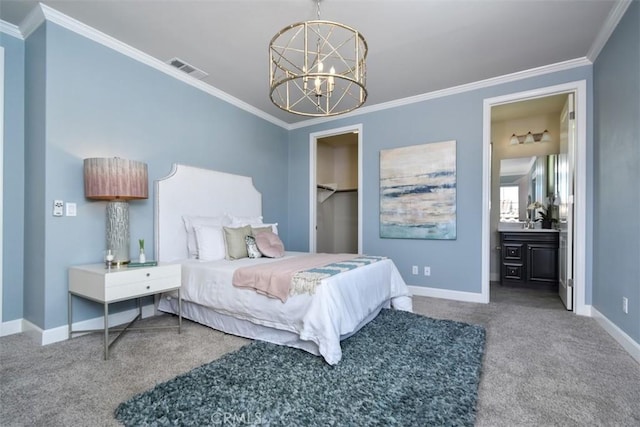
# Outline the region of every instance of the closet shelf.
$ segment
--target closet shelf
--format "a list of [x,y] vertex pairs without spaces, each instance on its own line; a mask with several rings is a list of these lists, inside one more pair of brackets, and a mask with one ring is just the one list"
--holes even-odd
[[318,195],[318,199],[321,204],[334,194],[337,193],[353,192],[357,192],[359,190],[356,188],[339,188],[338,183],[326,183],[322,184],[317,184]]

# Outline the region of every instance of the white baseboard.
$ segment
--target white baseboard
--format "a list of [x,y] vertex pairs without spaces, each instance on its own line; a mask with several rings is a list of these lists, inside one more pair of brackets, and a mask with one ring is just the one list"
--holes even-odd
[[23,330],[23,319],[18,319],[10,321],[4,322],[0,324],[0,337],[6,336],[22,332]]
[[595,309],[590,305],[584,305],[582,306],[576,305],[575,310],[575,314],[583,316],[592,317],[594,316],[593,312]]
[[592,307],[591,310],[592,315],[599,325],[615,339],[631,356],[633,358],[640,364],[640,344],[635,341],[627,334],[596,309]]
[[429,297],[447,299],[459,301],[481,303],[486,303],[482,294],[476,293],[457,291],[438,288],[433,288],[410,285],[408,287],[412,295]]
[[[9,322],[2,323],[2,336],[23,332],[42,345],[63,341],[69,338],[68,329],[67,325],[44,330],[25,319],[20,319]],[[125,311],[112,314],[109,315],[109,325],[114,326],[128,323],[137,313],[137,308],[133,308]],[[73,330],[83,330],[102,329],[104,326],[104,316],[99,317],[73,323]],[[155,308],[153,304],[147,304],[142,307],[142,318],[150,317],[155,315]]]

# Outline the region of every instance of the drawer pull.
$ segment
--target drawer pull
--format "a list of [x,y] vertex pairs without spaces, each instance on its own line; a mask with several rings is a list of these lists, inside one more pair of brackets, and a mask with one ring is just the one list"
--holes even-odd
[[146,273],[146,276],[149,277],[150,275],[150,273]]
[[146,288],[148,291],[150,288],[149,284]]

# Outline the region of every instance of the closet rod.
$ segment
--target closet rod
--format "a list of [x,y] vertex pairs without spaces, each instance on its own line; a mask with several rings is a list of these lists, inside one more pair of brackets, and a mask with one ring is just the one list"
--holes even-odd
[[317,188],[320,189],[331,191],[336,191],[336,188],[335,188],[328,186],[320,184],[319,185],[318,183]]
[[358,190],[357,188],[351,189],[337,189],[327,186],[320,184],[318,184],[317,187],[319,189],[330,191],[332,191],[336,193],[347,192],[357,192]]

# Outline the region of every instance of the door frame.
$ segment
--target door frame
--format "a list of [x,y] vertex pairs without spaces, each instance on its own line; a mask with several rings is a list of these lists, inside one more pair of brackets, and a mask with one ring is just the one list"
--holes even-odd
[[587,89],[586,80],[580,80],[557,85],[484,99],[483,106],[483,165],[482,188],[482,265],[481,270],[482,280],[481,301],[488,303],[490,299],[490,213],[491,179],[490,149],[491,137],[491,110],[493,106],[571,92],[575,93],[576,131],[576,140],[574,180],[574,251],[573,255],[574,301],[574,313],[581,315],[590,316],[590,306],[586,306],[586,196],[586,177],[587,129],[586,125],[587,117]]
[[356,133],[358,136],[358,235],[358,253],[362,253],[362,207],[363,203],[362,178],[363,170],[362,165],[363,125],[361,123],[312,133],[309,134],[309,230],[309,252],[315,253],[317,245],[316,233],[317,221],[317,182],[316,178],[317,174],[317,143],[318,139],[349,133]]
[[[4,222],[3,211],[4,184],[3,177],[4,172],[3,168],[4,154],[4,116],[5,94],[4,90],[5,72],[5,57],[4,48],[0,45],[0,241],[3,241],[3,226]],[[2,326],[3,324],[3,291],[3,256],[2,245],[0,245],[0,336],[3,336]]]

